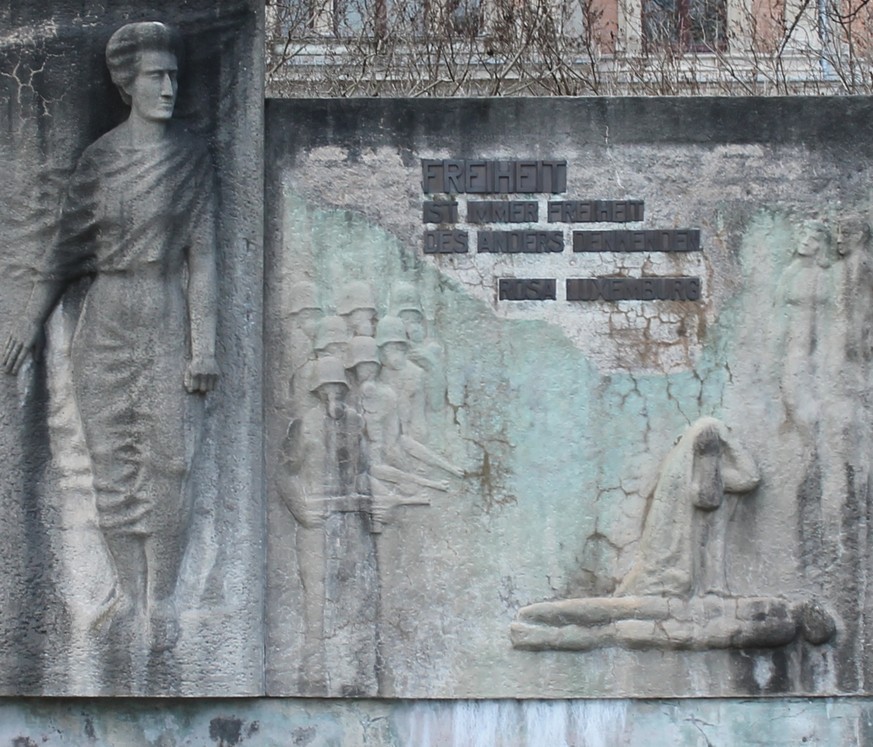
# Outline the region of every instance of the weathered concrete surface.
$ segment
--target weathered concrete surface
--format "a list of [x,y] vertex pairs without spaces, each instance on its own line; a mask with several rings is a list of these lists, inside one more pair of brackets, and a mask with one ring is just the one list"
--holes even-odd
[[[268,526],[268,693],[275,694],[375,694],[405,697],[486,697],[663,696],[865,692],[871,684],[867,525],[871,445],[869,329],[873,295],[869,239],[873,104],[868,99],[672,100],[268,101],[266,302]],[[315,286],[314,315],[332,319],[351,280],[370,284],[378,323],[396,315],[396,288],[415,285],[429,343],[445,377],[442,399],[415,440],[462,470],[462,478],[434,468],[426,476],[440,484],[419,491],[429,504],[395,509],[380,533],[372,534],[365,510],[337,513],[320,535],[300,522],[301,474],[289,449],[300,412],[339,412],[324,386],[296,390],[291,375],[322,354],[339,355],[352,342],[307,342],[299,282]],[[678,438],[700,417],[717,417],[752,456],[759,476],[737,496],[716,473],[701,492],[696,457],[676,475],[676,489],[712,517],[704,536],[683,525],[661,536],[698,544],[675,550],[688,559],[717,537],[719,566],[706,571],[727,598],[772,598],[776,608],[808,604],[836,620],[836,636],[822,646],[798,639],[783,647],[672,652],[604,646],[585,653],[512,650],[508,629],[519,608],[536,602],[613,596],[640,557],[643,529],[662,462]],[[567,193],[522,195],[539,204],[539,220],[523,228],[554,231],[544,214],[550,199],[643,200],[646,216],[632,228],[700,230],[701,252],[573,253],[571,232],[592,226],[565,224],[563,253],[476,254],[476,225],[466,219],[474,195],[458,194],[458,221],[445,227],[469,232],[469,252],[425,255],[423,214],[422,159],[567,160]],[[701,277],[700,301],[566,301],[564,279],[611,275]],[[498,277],[557,279],[556,301],[499,301]],[[316,593],[325,617],[306,629],[299,612],[311,600],[305,579],[314,567],[332,592]],[[367,407],[358,422],[346,414],[324,431],[353,444],[369,439]],[[356,370],[339,387],[344,412],[358,412]],[[346,482],[344,501],[376,498]],[[390,385],[407,393],[417,373]],[[376,646],[375,661],[356,657],[370,647]],[[377,609],[355,597],[366,588]],[[348,660],[366,661],[361,671],[349,671]],[[698,521],[683,508],[681,522]]]
[[856,747],[873,741],[873,704],[868,698],[819,699],[708,700],[480,701],[433,702],[391,701],[262,700],[160,701],[29,700],[0,702],[0,742],[15,747],[115,747],[122,745],[144,747],[258,747],[262,745],[291,745],[305,747],[517,747],[792,747]]

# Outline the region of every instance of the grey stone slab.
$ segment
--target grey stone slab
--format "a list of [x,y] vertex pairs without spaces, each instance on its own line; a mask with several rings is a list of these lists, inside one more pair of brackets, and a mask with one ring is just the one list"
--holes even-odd
[[[266,285],[265,289],[267,513],[268,517],[267,690],[270,695],[371,695],[410,698],[708,697],[868,692],[871,686],[869,564],[871,320],[873,288],[869,221],[871,99],[702,99],[267,101]],[[575,223],[548,220],[550,203],[634,204],[641,221]],[[488,200],[529,201],[538,205],[535,222],[478,224],[469,210],[486,193]],[[559,232],[564,251],[525,251],[508,240],[500,253],[476,251],[485,230],[516,235]],[[574,252],[573,233],[597,231],[596,251]],[[560,179],[540,177],[561,163]],[[458,205],[431,216],[439,201]]]
[[0,692],[9,694],[94,695],[242,695],[262,692],[262,560],[260,339],[262,203],[262,9],[254,2],[122,3],[100,8],[60,0],[38,4],[10,1],[0,6],[0,99],[3,105],[0,147],[6,173],[0,188],[3,353],[0,494],[3,572],[0,586]]
[[873,706],[869,698],[828,698],[796,699],[768,698],[755,701],[732,699],[504,701],[419,701],[288,699],[138,700],[7,700],[0,703],[0,742],[18,747],[60,747],[140,745],[207,747],[224,746],[299,745],[324,747],[458,747],[478,743],[494,747],[642,747],[646,745],[684,747],[707,745],[766,745],[770,747],[854,747],[870,743]]

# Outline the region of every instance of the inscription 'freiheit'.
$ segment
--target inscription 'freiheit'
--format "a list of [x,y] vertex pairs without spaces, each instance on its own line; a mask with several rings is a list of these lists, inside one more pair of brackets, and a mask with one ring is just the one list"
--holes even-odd
[[692,252],[700,250],[700,229],[675,229],[673,230],[613,230],[591,231],[573,231],[573,252]]
[[422,187],[425,194],[440,193],[500,194],[513,193],[560,193],[566,191],[567,175],[567,160],[519,160],[455,159],[442,160],[422,159]]
[[568,301],[589,301],[604,300],[608,301],[633,300],[698,301],[701,294],[701,283],[699,277],[649,277],[637,278],[615,277],[602,277],[598,278],[586,278],[566,279],[566,296]]
[[640,200],[588,200],[584,201],[554,201],[548,202],[548,222],[576,223],[595,222],[625,222],[642,221],[644,216],[644,202]]
[[562,231],[517,230],[513,231],[489,231],[479,230],[478,235],[478,253],[561,253],[564,248]]

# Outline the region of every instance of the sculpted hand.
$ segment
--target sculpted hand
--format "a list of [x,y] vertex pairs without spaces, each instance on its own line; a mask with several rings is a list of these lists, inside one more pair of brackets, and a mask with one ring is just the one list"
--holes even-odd
[[41,326],[28,322],[19,324],[8,336],[3,351],[2,365],[7,373],[15,375],[18,371],[30,352],[34,349],[41,334]]
[[190,362],[185,373],[184,380],[184,386],[189,393],[206,393],[211,391],[215,388],[220,372],[214,358],[210,357],[195,356]]

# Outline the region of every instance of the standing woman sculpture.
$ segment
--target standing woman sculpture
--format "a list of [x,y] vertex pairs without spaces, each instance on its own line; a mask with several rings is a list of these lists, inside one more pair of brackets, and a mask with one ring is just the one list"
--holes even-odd
[[116,569],[116,585],[105,608],[107,671],[127,680],[134,690],[144,685],[154,661],[175,645],[179,630],[173,599],[191,513],[186,487],[198,422],[199,396],[214,389],[219,374],[215,361],[216,285],[213,172],[207,147],[172,119],[177,93],[177,69],[182,43],[176,32],[158,21],[128,24],[114,32],[106,47],[106,60],[112,79],[130,109],[129,118],[85,149],[72,176],[45,273],[35,284],[23,318],[6,342],[2,361],[7,372],[15,374],[38,341],[43,325],[67,286],[86,275],[92,277],[71,344],[73,388],[90,459],[99,524]]

